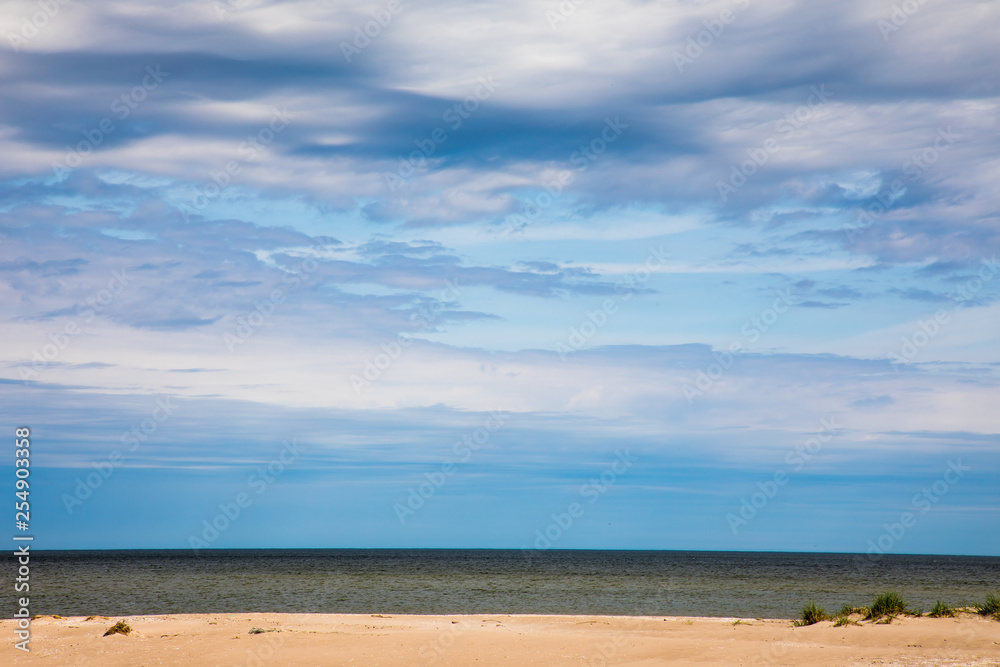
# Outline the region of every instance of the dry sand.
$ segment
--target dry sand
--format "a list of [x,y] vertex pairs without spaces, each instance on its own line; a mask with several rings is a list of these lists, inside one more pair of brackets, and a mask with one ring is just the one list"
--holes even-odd
[[[32,623],[31,654],[14,649],[13,620],[1,620],[4,639],[0,655],[0,664],[97,667],[171,665],[214,666],[301,665],[416,666],[445,665],[763,665],[1000,666],[1000,622],[965,614],[959,619],[901,618],[888,624],[833,627],[831,621],[799,628],[781,620],[659,617],[488,615],[447,616],[243,613],[91,618],[36,618]],[[117,620],[125,620],[134,630],[129,636],[102,634]],[[253,627],[279,631],[248,634]]]

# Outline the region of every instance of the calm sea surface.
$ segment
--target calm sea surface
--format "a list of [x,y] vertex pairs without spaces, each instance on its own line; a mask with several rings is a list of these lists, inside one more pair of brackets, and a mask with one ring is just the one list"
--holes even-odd
[[36,552],[31,559],[32,613],[70,615],[116,615],[224,612],[295,612],[431,614],[496,613],[730,616],[792,619],[809,600],[835,610],[845,603],[864,604],[877,592],[891,589],[900,592],[913,606],[927,610],[938,599],[953,604],[982,601],[987,593],[1000,590],[1000,557],[884,556],[872,563],[864,555],[828,554],[647,551],[535,551],[530,560],[521,551],[491,550],[208,550],[197,553],[190,551],[82,551]]

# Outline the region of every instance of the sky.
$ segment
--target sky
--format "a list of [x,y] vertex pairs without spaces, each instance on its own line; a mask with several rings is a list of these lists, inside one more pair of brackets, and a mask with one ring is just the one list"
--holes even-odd
[[[0,392],[4,429],[30,428],[31,534],[37,549],[293,547],[473,547],[477,548],[753,550],[1000,555],[1000,337],[1000,133],[1000,9],[991,1],[627,1],[146,1],[11,0],[0,11]],[[5,484],[15,485],[14,445],[2,459]]]

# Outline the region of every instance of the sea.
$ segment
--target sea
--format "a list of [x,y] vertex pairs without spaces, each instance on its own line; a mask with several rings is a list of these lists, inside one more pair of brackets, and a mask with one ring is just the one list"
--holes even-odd
[[433,549],[359,549],[245,550],[150,550],[44,551],[32,553],[30,593],[33,614],[120,616],[175,613],[285,612],[390,614],[558,614],[796,618],[805,604],[815,601],[829,611],[870,602],[874,594],[890,590],[900,593],[912,608],[928,610],[938,600],[954,605],[980,603],[987,594],[1000,591],[1000,557],[805,553],[553,550],[545,551]]

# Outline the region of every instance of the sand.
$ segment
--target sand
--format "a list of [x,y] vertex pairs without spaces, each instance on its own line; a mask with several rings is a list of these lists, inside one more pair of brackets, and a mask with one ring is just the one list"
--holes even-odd
[[[887,624],[834,627],[830,621],[806,627],[791,627],[791,621],[724,618],[499,615],[449,616],[241,613],[86,618],[39,617],[32,622],[31,654],[14,649],[13,620],[4,619],[0,664],[96,667],[170,665],[214,666],[305,665],[412,666],[449,665],[727,665],[763,665],[1000,666],[1000,622],[965,613],[959,618],[901,618]],[[124,620],[134,629],[130,635],[102,635],[117,620]],[[250,634],[252,627],[275,631]]]

